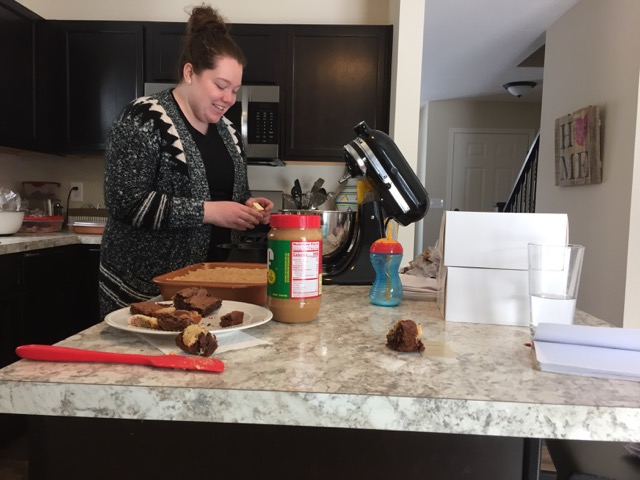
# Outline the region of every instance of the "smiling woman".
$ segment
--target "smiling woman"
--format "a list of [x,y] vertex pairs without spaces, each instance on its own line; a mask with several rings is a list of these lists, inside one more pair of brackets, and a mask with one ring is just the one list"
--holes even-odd
[[177,88],[174,95],[180,107],[190,123],[201,133],[206,135],[210,123],[218,123],[226,111],[235,103],[237,93],[241,85],[242,73],[242,66],[237,60],[222,56],[216,63],[215,69],[202,70],[199,74],[192,63],[185,63],[183,69],[183,78],[187,78],[186,83],[190,88]]
[[224,114],[236,101],[236,94],[241,85],[245,56],[229,34],[226,23],[216,10],[204,5],[192,9],[180,57],[179,80],[177,87],[132,101],[114,123],[108,137],[105,159],[105,200],[109,213],[101,250],[100,281],[101,315],[160,294],[152,278],[196,263],[224,261],[227,253],[220,251],[219,245],[228,244],[238,232],[252,229],[260,223],[268,224],[273,203],[265,197],[252,197],[248,187],[246,157],[238,129]]

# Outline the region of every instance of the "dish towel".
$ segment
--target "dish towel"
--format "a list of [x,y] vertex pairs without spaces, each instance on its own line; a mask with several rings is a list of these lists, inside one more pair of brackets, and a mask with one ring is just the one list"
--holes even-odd
[[[236,331],[216,335],[218,346],[214,353],[215,355],[229,351],[247,348],[262,345],[270,345],[271,342],[259,339],[242,331]],[[175,343],[175,337],[171,336],[155,336],[140,334],[139,337],[166,354],[188,355],[179,348]]]
[[437,293],[437,282],[435,278],[425,277],[406,274],[399,274],[403,289],[403,298],[413,300],[418,300],[435,301]]

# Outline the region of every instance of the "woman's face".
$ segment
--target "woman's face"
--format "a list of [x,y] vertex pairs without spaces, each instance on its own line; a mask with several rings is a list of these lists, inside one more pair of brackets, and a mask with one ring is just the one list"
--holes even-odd
[[204,70],[198,74],[194,74],[187,80],[193,82],[189,85],[192,90],[190,105],[195,116],[200,122],[211,123],[217,123],[226,112],[236,101],[236,95],[241,85],[242,80],[243,68],[236,60],[228,57],[219,57],[215,69]]

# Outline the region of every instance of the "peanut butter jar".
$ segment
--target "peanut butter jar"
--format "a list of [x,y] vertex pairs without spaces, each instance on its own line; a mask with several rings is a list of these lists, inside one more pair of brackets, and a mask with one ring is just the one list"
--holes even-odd
[[301,215],[273,214],[270,219],[271,229],[268,236],[267,262],[268,266],[267,287],[267,304],[276,321],[288,323],[306,323],[316,319],[321,305],[322,283],[322,242],[321,217],[317,215]]

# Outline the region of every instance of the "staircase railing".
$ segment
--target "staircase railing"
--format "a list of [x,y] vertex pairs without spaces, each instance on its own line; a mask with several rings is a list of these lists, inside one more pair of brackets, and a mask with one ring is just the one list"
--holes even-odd
[[535,211],[538,162],[540,133],[538,132],[529,150],[526,158],[517,178],[513,188],[507,200],[501,210],[503,212],[534,213]]

